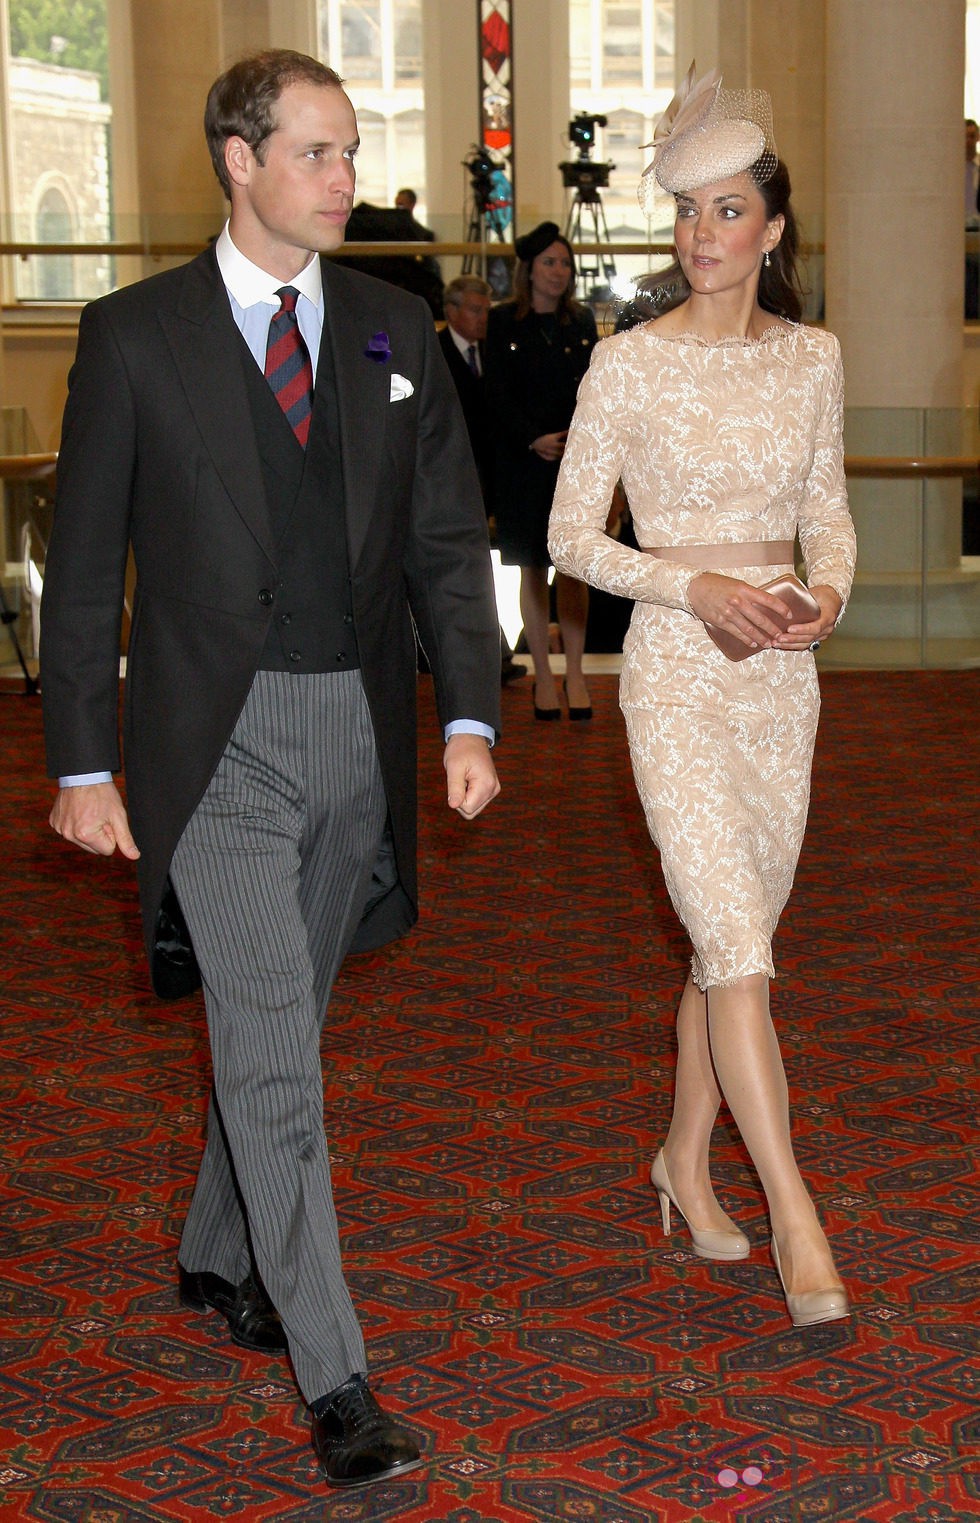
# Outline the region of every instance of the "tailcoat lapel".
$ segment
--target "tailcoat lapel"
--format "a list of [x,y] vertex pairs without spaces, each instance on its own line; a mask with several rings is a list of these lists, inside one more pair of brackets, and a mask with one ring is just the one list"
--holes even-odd
[[187,266],[187,277],[176,313],[160,315],[193,416],[217,471],[241,518],[271,561],[275,561],[275,542],[265,493],[261,463],[253,429],[242,364],[242,339],[235,323],[213,251],[209,251]]
[[331,344],[336,386],[350,566],[353,573],[367,537],[385,445],[392,367],[391,361],[376,361],[365,354],[370,338],[386,329],[388,320],[380,303],[374,308],[365,304],[359,291],[357,303],[345,299],[340,272],[322,260],[325,313],[323,341]]

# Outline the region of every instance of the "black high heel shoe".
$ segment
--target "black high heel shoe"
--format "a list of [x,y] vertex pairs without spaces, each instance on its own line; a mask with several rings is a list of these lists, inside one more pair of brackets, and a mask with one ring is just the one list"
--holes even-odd
[[[593,710],[591,705],[579,707],[574,707],[569,704],[568,713],[569,721],[587,721],[593,719]],[[568,692],[567,679],[562,683],[567,701]]]
[[552,722],[560,720],[561,716],[561,711],[560,707],[548,708],[542,708],[537,705],[536,698],[536,683],[532,689],[532,695],[534,716],[535,720],[540,721]]

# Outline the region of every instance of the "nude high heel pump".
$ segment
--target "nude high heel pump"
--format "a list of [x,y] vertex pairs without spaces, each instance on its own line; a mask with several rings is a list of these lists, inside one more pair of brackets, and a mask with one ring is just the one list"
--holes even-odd
[[792,1295],[787,1292],[780,1264],[775,1238],[771,1238],[770,1246],[773,1259],[780,1281],[792,1325],[799,1328],[846,1318],[850,1315],[850,1307],[846,1291],[841,1286]]
[[697,1229],[688,1222],[677,1200],[668,1175],[662,1148],[651,1166],[650,1178],[659,1196],[664,1234],[670,1235],[670,1205],[674,1205],[687,1226],[691,1237],[694,1253],[707,1260],[725,1261],[742,1260],[750,1254],[750,1241],[732,1222],[730,1229]]

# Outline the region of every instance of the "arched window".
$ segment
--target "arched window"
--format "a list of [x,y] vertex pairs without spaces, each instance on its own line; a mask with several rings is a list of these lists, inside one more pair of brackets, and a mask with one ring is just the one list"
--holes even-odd
[[385,118],[382,114],[368,110],[359,110],[358,115],[360,146],[357,157],[357,174],[356,199],[383,206],[388,204],[388,179],[386,166],[387,138]]
[[356,107],[362,147],[358,157],[358,198],[381,206],[391,205],[395,191],[402,185],[411,185],[424,207],[425,192],[422,0],[318,0],[318,32],[321,58],[346,78]]
[[[421,111],[410,110],[399,114],[394,121],[394,177],[398,186],[405,185],[415,188],[417,192],[420,185],[424,185],[425,165],[424,117]],[[424,206],[424,190],[420,195],[420,208]]]
[[[66,0],[0,0],[8,22],[1,32],[10,49],[0,60],[0,110],[7,135],[7,205],[3,208],[19,241],[104,243],[110,238],[112,221],[110,126],[112,113],[108,97],[108,0],[87,0],[83,6]],[[108,254],[74,255],[34,255],[13,265],[16,298],[30,300],[86,299],[102,294],[112,283],[112,261]]]
[[[64,195],[58,188],[50,186],[44,192],[37,207],[35,237],[38,242],[50,244],[71,242],[73,237],[73,221],[71,209]],[[44,300],[69,300],[74,295],[72,259],[64,255],[39,255],[37,262],[37,298]]]
[[395,33],[394,46],[396,79],[399,84],[422,84],[422,21],[420,0],[398,0],[395,6]]
[[382,76],[381,0],[347,0],[341,7],[340,30],[342,54],[342,71],[351,81],[380,84]]

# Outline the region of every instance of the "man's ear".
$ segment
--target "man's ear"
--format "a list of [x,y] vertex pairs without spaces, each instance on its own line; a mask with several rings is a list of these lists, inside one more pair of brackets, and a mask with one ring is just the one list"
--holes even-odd
[[246,185],[249,181],[256,161],[253,149],[238,135],[227,138],[224,148],[224,160],[229,179],[233,184]]

